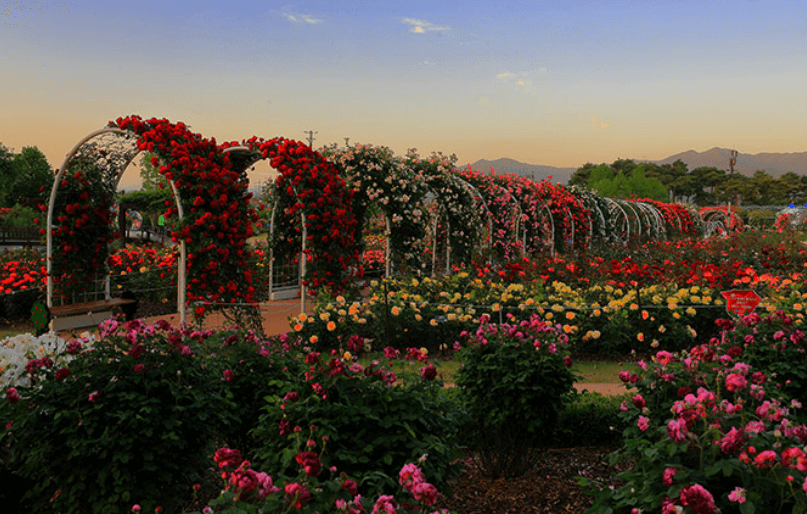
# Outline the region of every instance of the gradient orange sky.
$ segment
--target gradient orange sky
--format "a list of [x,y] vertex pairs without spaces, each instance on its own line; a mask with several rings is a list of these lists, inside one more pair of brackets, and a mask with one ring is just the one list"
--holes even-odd
[[314,146],[349,141],[389,146],[401,155],[414,146],[423,156],[435,151],[457,154],[461,165],[483,158],[509,157],[528,163],[573,167],[623,158],[660,159],[688,149],[735,148],[743,153],[807,151],[807,6],[800,2],[740,0],[714,1],[617,2],[543,1],[383,2],[379,1],[223,2],[162,0],[137,2],[0,2],[0,143],[18,152],[24,146],[39,146],[55,169],[78,140],[121,115],[137,114],[187,122],[193,130],[219,141],[278,136],[303,140],[307,130],[316,130]]

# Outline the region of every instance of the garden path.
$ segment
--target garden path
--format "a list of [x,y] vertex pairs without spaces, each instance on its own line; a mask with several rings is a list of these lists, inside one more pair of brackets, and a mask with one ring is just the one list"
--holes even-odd
[[[289,316],[297,315],[300,311],[300,300],[280,300],[261,304],[264,331],[268,336],[277,335],[289,332],[290,328],[288,320]],[[579,391],[587,390],[609,396],[620,395],[628,392],[623,383],[581,383],[575,383],[575,388]],[[225,326],[224,316],[213,312],[205,318],[204,328],[213,329]],[[164,319],[173,325],[179,325],[179,316],[174,314],[146,318],[146,324],[153,324],[160,319]],[[309,301],[306,306],[306,311],[309,315],[314,312],[315,304]],[[61,337],[69,337],[73,334],[63,333]]]

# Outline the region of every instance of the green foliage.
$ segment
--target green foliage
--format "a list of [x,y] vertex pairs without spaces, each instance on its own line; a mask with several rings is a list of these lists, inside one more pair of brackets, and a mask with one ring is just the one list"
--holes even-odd
[[30,198],[33,202],[33,206],[38,202],[45,203],[51,189],[54,177],[53,171],[43,153],[37,147],[24,147],[19,154],[14,154],[0,143],[0,207],[11,207],[19,203],[28,203]]
[[325,469],[333,466],[357,480],[362,496],[373,496],[396,486],[398,472],[403,465],[427,455],[423,468],[424,472],[439,489],[459,471],[457,431],[462,419],[462,411],[442,393],[442,382],[416,378],[400,383],[378,361],[365,368],[336,355],[326,362],[315,352],[305,357],[311,368],[295,382],[288,383],[282,396],[267,397],[268,405],[254,436],[263,443],[255,458],[263,468],[273,470],[280,477],[294,477],[297,473],[294,459],[298,449],[297,439],[302,435],[319,447],[323,445],[321,458]]
[[169,186],[162,189],[158,188],[138,190],[122,195],[118,198],[119,205],[127,205],[137,210],[143,215],[144,221],[147,221],[146,225],[157,229],[157,218],[166,211],[173,201],[173,193]]
[[17,170],[13,165],[13,153],[0,142],[0,207],[9,207],[14,204],[10,200],[12,190],[17,178]]
[[54,173],[44,154],[37,147],[24,147],[20,153],[14,156],[13,165],[16,169],[16,178],[9,197],[10,201],[14,203],[24,202],[30,199],[34,199],[44,204],[49,197],[54,179]]
[[217,377],[225,382],[227,397],[234,405],[232,412],[234,418],[220,437],[230,448],[238,448],[249,456],[263,444],[252,432],[258,425],[265,406],[265,397],[275,397],[287,388],[287,384],[296,380],[303,372],[302,361],[294,354],[283,350],[281,344],[287,340],[284,335],[277,341],[269,341],[259,338],[253,331],[237,330],[218,331],[205,341],[205,348],[212,353],[208,367],[216,370]]
[[668,201],[668,195],[667,189],[657,178],[650,178],[645,175],[644,167],[640,165],[635,168],[629,176],[620,171],[612,178],[607,178],[608,171],[598,168],[593,172],[589,183],[591,188],[604,197],[615,198],[649,198],[660,201]]
[[171,329],[167,323],[148,329],[136,322],[118,325],[113,322],[104,326],[101,340],[93,344],[92,352],[77,342],[68,352],[80,352],[66,367],[58,370],[45,366],[35,370],[31,387],[18,387],[21,401],[0,403],[0,423],[15,422],[2,436],[3,443],[9,445],[11,456],[9,466],[17,475],[34,482],[25,498],[37,512],[128,512],[136,502],[149,512],[159,505],[171,512],[181,507],[180,503],[207,468],[216,437],[227,423],[233,405],[222,394],[220,377],[199,358],[200,342],[206,335]]
[[7,214],[0,219],[0,223],[7,226],[14,227],[34,227],[38,226],[39,217],[42,215],[30,207],[17,204],[11,208]]
[[557,428],[551,440],[554,447],[565,448],[583,446],[617,446],[622,443],[622,432],[628,425],[620,416],[619,407],[626,395],[612,396],[607,396],[594,392],[584,391],[580,393],[575,393],[565,405],[558,418]]
[[159,159],[156,154],[149,152],[143,152],[140,163],[140,176],[142,181],[141,190],[145,192],[154,192],[166,189],[170,192],[171,189],[167,179],[159,172]]
[[536,449],[544,445],[554,431],[566,397],[573,388],[574,376],[568,368],[571,364],[565,347],[567,339],[563,332],[534,315],[529,321],[516,322],[511,318],[504,324],[490,324],[484,318],[475,337],[459,352],[463,363],[456,381],[464,405],[473,420],[468,433],[473,448],[479,451],[482,470],[487,476],[508,477],[520,476],[533,466],[538,455]]

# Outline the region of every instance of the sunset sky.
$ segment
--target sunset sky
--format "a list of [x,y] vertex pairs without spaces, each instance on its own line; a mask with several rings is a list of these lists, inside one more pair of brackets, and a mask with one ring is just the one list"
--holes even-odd
[[194,131],[221,141],[280,136],[303,140],[307,130],[316,130],[314,147],[345,140],[388,146],[401,155],[414,146],[423,156],[435,151],[456,154],[463,165],[481,158],[510,157],[527,163],[576,167],[588,162],[611,162],[617,158],[660,159],[692,148],[700,152],[719,145],[746,153],[807,151],[807,4],[795,1],[573,1],[301,1],[294,3],[259,1],[160,1],[0,2],[0,143],[19,152],[23,146],[39,146],[55,169],[78,140],[117,117],[132,114],[186,122]]

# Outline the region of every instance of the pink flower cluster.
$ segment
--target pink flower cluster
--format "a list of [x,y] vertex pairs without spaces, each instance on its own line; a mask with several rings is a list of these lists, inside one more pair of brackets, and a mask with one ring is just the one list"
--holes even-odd
[[425,478],[421,470],[415,464],[409,463],[404,466],[399,473],[399,482],[401,486],[412,494],[418,501],[430,506],[436,504],[439,493],[435,486],[425,481]]
[[258,501],[265,499],[268,495],[277,493],[281,490],[274,485],[272,479],[265,473],[252,471],[249,461],[243,460],[241,452],[237,449],[221,448],[216,451],[214,458],[220,468],[237,468],[231,472],[225,471],[222,476],[228,482],[224,490],[231,490],[237,494],[237,501],[243,501],[253,494]]

